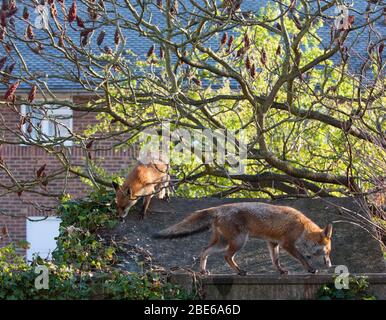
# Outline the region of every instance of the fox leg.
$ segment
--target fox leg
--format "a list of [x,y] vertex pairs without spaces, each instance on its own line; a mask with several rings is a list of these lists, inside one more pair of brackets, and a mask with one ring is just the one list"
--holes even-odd
[[305,258],[298,250],[295,246],[294,244],[283,244],[282,247],[290,254],[302,264],[307,271],[311,273],[315,273],[316,271],[308,262]]
[[140,220],[144,219],[144,217],[148,209],[152,196],[153,195],[148,195],[144,197],[143,204],[140,214]]
[[204,274],[208,274],[210,273],[206,271],[206,266],[208,257],[211,253],[224,251],[227,247],[225,245],[220,243],[220,237],[219,233],[215,230],[213,230],[212,238],[211,239],[209,244],[200,255],[200,273]]
[[279,260],[279,244],[274,242],[267,242],[268,247],[271,259],[273,264],[281,274],[287,274],[288,272],[286,269],[282,268],[282,267]]
[[161,182],[155,186],[155,190],[158,199],[165,199],[165,198],[167,194],[166,186],[165,182]]
[[236,262],[234,261],[234,257],[237,252],[243,247],[247,240],[247,234],[240,234],[235,238],[231,240],[230,240],[228,248],[224,257],[225,261],[230,265],[230,267],[237,271],[238,275],[246,275],[246,271],[240,269]]
[[164,199],[168,202],[170,201],[171,185],[170,177],[168,174],[165,178],[165,182],[163,186],[165,191],[165,195]]
[[157,198],[159,199],[163,199],[168,202],[169,202],[170,198],[170,176],[168,175],[162,178],[160,183],[155,186],[155,191],[157,194]]

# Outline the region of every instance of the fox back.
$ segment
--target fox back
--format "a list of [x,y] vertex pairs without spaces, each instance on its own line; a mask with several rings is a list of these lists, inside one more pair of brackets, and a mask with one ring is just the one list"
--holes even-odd
[[[228,250],[237,250],[233,254],[243,246],[249,237],[259,238],[267,241],[271,248],[273,260],[279,270],[283,271],[278,262],[278,246],[283,248],[302,263],[311,273],[311,268],[305,259],[316,261],[324,260],[324,264],[330,267],[331,263],[330,259],[332,227],[329,223],[323,230],[300,211],[290,207],[256,202],[246,202],[223,205],[197,211],[187,216],[184,220],[154,234],[154,238],[173,238],[186,236],[212,228],[212,236],[213,242],[210,246],[214,247],[219,239],[223,239],[228,245]],[[205,253],[202,265],[205,266]],[[297,247],[302,253],[298,253]],[[205,252],[212,250],[207,248]],[[231,265],[235,263],[231,261]]]
[[152,196],[157,194],[161,199],[164,195],[168,186],[170,179],[168,172],[168,165],[164,163],[153,163],[145,164],[138,162],[121,186],[113,182],[113,186],[116,192],[116,196],[115,200],[119,216],[122,217],[126,216],[129,210],[141,197],[146,196],[152,197]]
[[308,258],[318,262],[323,260],[327,266],[331,266],[330,255],[331,248],[332,224],[328,224],[323,230],[310,219],[297,209],[286,206],[280,206],[255,202],[253,203],[238,203],[217,207],[217,213],[213,224],[222,233],[231,234],[236,229],[244,229],[243,232],[247,232],[250,237],[254,237],[277,243],[284,246],[295,244]]

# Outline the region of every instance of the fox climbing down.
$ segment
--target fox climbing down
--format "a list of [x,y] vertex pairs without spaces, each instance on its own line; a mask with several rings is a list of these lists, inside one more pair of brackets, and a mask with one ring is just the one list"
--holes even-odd
[[170,177],[168,173],[168,164],[160,162],[156,163],[153,162],[146,164],[138,162],[128,176],[122,186],[120,186],[114,182],[112,184],[115,190],[116,194],[115,200],[119,216],[122,218],[126,217],[131,207],[143,196],[143,206],[140,214],[140,218],[143,219],[149,206],[152,197],[155,195],[160,199],[169,198],[170,188]]
[[279,259],[279,248],[281,247],[302,264],[307,271],[312,273],[316,272],[308,260],[322,258],[327,266],[331,267],[330,253],[331,249],[332,225],[328,224],[326,228],[322,229],[302,213],[294,208],[255,202],[229,204],[196,211],[180,222],[161,231],[152,237],[157,238],[174,238],[183,237],[212,228],[212,234],[210,243],[203,251],[200,257],[200,271],[206,274],[206,265],[208,256],[214,252],[225,252],[224,258],[229,265],[241,275],[247,273],[240,269],[234,260],[234,256],[244,245],[250,237],[266,240],[273,265],[281,274],[289,272],[281,266]]

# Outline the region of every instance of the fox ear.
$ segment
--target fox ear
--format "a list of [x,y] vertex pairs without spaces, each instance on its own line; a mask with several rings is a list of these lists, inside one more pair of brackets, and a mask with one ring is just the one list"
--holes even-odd
[[131,199],[132,195],[132,192],[130,187],[128,187],[127,192],[127,197],[128,195]]
[[114,181],[112,181],[112,186],[116,192],[118,190],[119,188],[118,182],[117,184],[115,181]]
[[333,227],[331,223],[329,223],[323,231],[323,235],[328,238],[331,238],[332,236]]

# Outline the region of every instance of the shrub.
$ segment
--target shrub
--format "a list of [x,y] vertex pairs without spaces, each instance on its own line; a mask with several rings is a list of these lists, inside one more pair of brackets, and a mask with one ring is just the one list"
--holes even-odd
[[355,277],[351,276],[349,279],[349,288],[347,289],[341,288],[343,289],[337,289],[334,283],[328,284],[323,285],[319,290],[317,294],[317,299],[322,300],[374,300],[377,298],[368,292],[369,283],[365,277]]
[[[11,245],[0,249],[0,299],[186,299],[191,297],[175,285],[166,282],[160,275],[150,271],[140,274],[121,270],[115,267],[117,259],[114,247],[106,244],[97,234],[105,228],[113,228],[117,222],[114,209],[113,194],[92,192],[88,198],[84,199],[63,202],[58,209],[58,214],[62,220],[60,231],[57,241],[58,247],[53,253],[53,259],[50,263],[36,256],[31,264],[27,264],[23,258],[17,255],[15,247]],[[49,271],[48,289],[36,289],[35,280],[39,274],[35,273],[35,266],[45,266]]]

